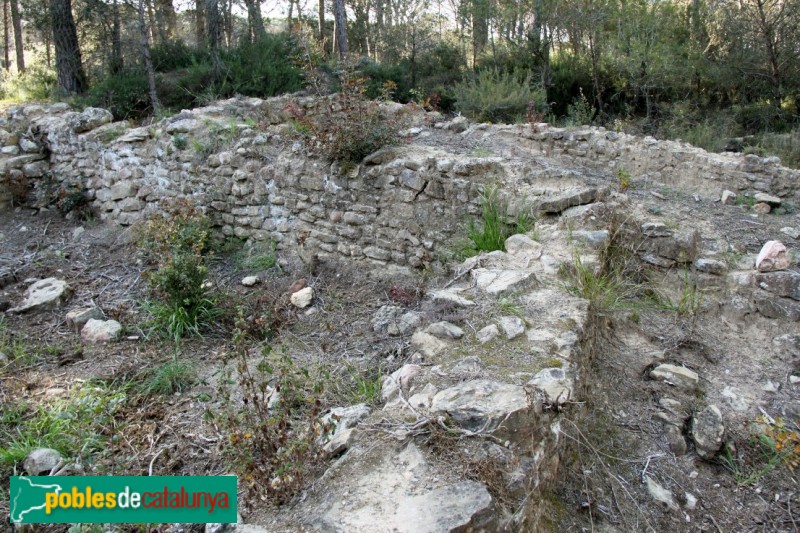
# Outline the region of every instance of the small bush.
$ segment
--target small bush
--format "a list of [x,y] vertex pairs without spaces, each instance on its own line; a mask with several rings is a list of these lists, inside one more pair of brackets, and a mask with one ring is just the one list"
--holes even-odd
[[215,303],[207,291],[205,284],[208,269],[207,264],[210,253],[210,221],[187,201],[178,201],[168,211],[166,215],[156,215],[137,229],[137,243],[141,252],[156,266],[156,270],[146,273],[151,289],[160,302],[146,306],[153,316],[152,330],[159,329],[177,341],[186,334],[199,334],[202,326],[208,324],[217,314]]
[[241,487],[253,495],[279,504],[288,501],[303,487],[308,470],[318,463],[322,456],[321,441],[333,427],[320,421],[322,410],[321,398],[324,388],[324,376],[314,376],[308,369],[299,366],[287,355],[274,353],[269,345],[264,347],[260,361],[253,367],[249,350],[241,344],[237,348],[239,384],[244,396],[242,405],[229,408],[227,415],[231,446],[229,450],[240,473]]
[[48,100],[53,96],[58,86],[57,78],[55,71],[41,64],[34,64],[21,74],[12,74],[4,70],[0,76],[0,98],[24,102],[35,100]]
[[541,102],[546,100],[543,90],[533,87],[530,75],[523,77],[517,75],[500,72],[496,70],[487,69],[480,72],[472,79],[463,82],[455,86],[456,108],[471,119],[483,121],[512,123],[526,116],[529,102]]
[[204,49],[200,49],[188,45],[181,40],[177,40],[158,44],[152,47],[151,52],[151,56],[155,72],[168,72],[177,70],[182,68],[186,68],[198,63],[208,62],[209,56],[208,51]]
[[297,105],[291,105],[286,109],[293,115],[298,127],[295,131],[308,142],[312,149],[319,149],[328,160],[340,162],[345,170],[360,162],[368,155],[382,148],[399,142],[398,133],[401,127],[400,121],[393,117],[385,117],[378,103],[365,97],[367,79],[357,76],[354,64],[345,64],[339,74],[341,92],[331,97],[327,113],[323,113],[311,118],[307,117]]
[[130,71],[108,76],[101,80],[91,88],[85,99],[87,105],[109,109],[116,120],[135,119],[143,117],[151,110],[148,94],[148,83],[144,72]]
[[535,220],[524,212],[515,217],[510,217],[508,213],[508,205],[499,196],[499,187],[488,187],[479,199],[482,211],[482,219],[479,227],[474,221],[470,220],[467,227],[467,235],[469,242],[461,255],[468,256],[484,251],[489,252],[499,250],[505,250],[505,242],[508,237],[515,234],[529,232],[534,228]]
[[255,44],[245,42],[238,47],[224,52],[222,56],[227,72],[219,92],[227,97],[236,94],[263,97],[297,91],[302,88],[302,74],[291,60],[294,48],[291,38],[284,34],[279,35],[268,35]]
[[150,373],[150,374],[141,386],[141,392],[147,395],[169,395],[189,389],[194,382],[196,377],[194,368],[189,363],[175,359],[160,366]]

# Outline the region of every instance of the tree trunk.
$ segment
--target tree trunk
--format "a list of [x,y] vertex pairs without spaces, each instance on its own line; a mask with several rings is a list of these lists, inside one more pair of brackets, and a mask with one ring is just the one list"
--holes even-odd
[[145,19],[145,0],[139,0],[138,5],[138,14],[139,30],[141,41],[142,51],[148,82],[149,97],[151,105],[153,111],[153,115],[157,115],[160,111],[160,105],[157,94],[155,79],[155,75],[152,60],[149,33]]
[[119,6],[117,0],[114,0],[112,6],[112,15],[113,19],[112,30],[112,41],[110,67],[110,73],[115,74],[121,72],[124,66],[123,60],[121,40],[121,24]]
[[177,15],[172,0],[155,0],[155,4],[157,28],[156,27],[160,42],[167,42],[175,39],[177,28]]
[[11,67],[10,52],[10,45],[9,22],[9,15],[8,0],[3,0],[3,4],[4,40],[3,48],[4,52],[4,68],[9,72]]
[[344,2],[343,0],[334,0],[335,35],[337,48],[341,60],[346,59],[348,52],[348,48],[346,22],[346,16]]
[[63,90],[69,93],[83,94],[87,89],[87,82],[82,63],[76,28],[71,9],[71,0],[51,0],[50,7],[52,30],[56,54],[56,67],[59,84]]
[[375,0],[375,11],[376,15],[375,30],[373,44],[374,60],[380,61],[379,54],[380,47],[381,48],[384,24],[384,0]]
[[261,12],[261,9],[259,0],[245,0],[248,13],[248,21],[252,29],[253,35],[253,39],[256,43],[266,37],[266,33]]
[[319,23],[318,32],[318,40],[321,45],[324,41],[325,35],[325,5],[324,0],[319,0],[318,5],[318,25]]
[[293,16],[294,0],[289,0],[289,7],[287,19],[287,32],[291,33],[292,31],[292,20]]
[[201,47],[205,45],[207,37],[206,32],[206,18],[205,14],[206,10],[205,4],[205,0],[195,0],[195,32],[196,46]]
[[222,64],[220,54],[220,39],[221,27],[218,0],[205,0],[208,41],[210,51],[212,67],[212,79],[216,82],[220,81],[222,77]]
[[17,70],[21,73],[25,71],[25,66],[22,29],[18,0],[10,0],[11,15],[14,34],[16,57]]

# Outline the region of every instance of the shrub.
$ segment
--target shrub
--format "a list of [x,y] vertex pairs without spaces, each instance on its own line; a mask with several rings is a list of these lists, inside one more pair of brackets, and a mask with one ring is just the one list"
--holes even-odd
[[524,77],[514,74],[505,73],[490,69],[486,69],[480,72],[473,78],[456,85],[455,92],[457,109],[473,120],[511,123],[525,116],[528,108],[528,103],[532,101],[539,102],[545,101],[544,91],[533,87],[530,74]]
[[144,72],[128,71],[119,74],[111,75],[103,79],[91,88],[85,100],[87,105],[108,109],[114,116],[115,120],[133,119],[145,116],[151,108],[148,93],[148,83]]
[[151,48],[151,56],[155,72],[168,72],[191,66],[198,63],[208,62],[209,55],[207,50],[194,47],[188,45],[181,40],[159,43]]
[[167,215],[156,215],[137,229],[137,241],[139,248],[148,259],[156,265],[156,270],[146,274],[153,293],[161,301],[146,306],[153,317],[152,330],[159,329],[168,333],[176,342],[187,334],[199,334],[202,326],[208,324],[217,314],[215,303],[208,293],[205,284],[207,272],[207,263],[210,253],[210,221],[187,201],[181,199],[168,209]]
[[221,56],[227,71],[224,81],[218,91],[221,95],[230,96],[237,94],[251,96],[266,97],[284,93],[299,91],[302,87],[302,78],[301,73],[291,60],[293,53],[293,43],[286,34],[268,35],[256,43],[244,43],[238,47],[224,52]]
[[278,504],[286,502],[302,488],[309,468],[318,463],[322,456],[321,442],[331,429],[331,424],[320,421],[322,410],[321,398],[324,390],[324,380],[318,376],[313,376],[309,370],[299,366],[286,354],[274,354],[269,344],[263,348],[261,360],[253,367],[249,349],[242,345],[241,338],[237,348],[239,385],[245,396],[239,408],[229,407],[227,414],[231,445],[229,451],[241,475],[242,487],[250,493]]
[[358,76],[353,64],[346,64],[339,73],[341,92],[329,98],[327,112],[308,118],[297,105],[290,105],[287,109],[293,115],[297,125],[295,132],[304,137],[312,149],[318,148],[327,159],[342,163],[343,170],[361,162],[365,157],[381,148],[399,142],[398,133],[402,122],[395,117],[385,117],[378,102],[366,98],[366,79]]
[[0,76],[0,98],[19,101],[46,100],[52,97],[58,86],[56,75],[55,71],[41,64],[33,64],[22,74],[12,74],[4,70]]

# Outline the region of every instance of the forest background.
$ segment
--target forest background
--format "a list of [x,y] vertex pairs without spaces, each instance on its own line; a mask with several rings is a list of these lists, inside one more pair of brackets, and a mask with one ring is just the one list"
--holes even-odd
[[318,90],[335,91],[343,67],[365,79],[366,96],[416,103],[431,110],[462,113],[473,119],[508,123],[542,121],[563,125],[601,125],[613,130],[686,141],[712,151],[732,150],[781,157],[784,165],[800,167],[800,38],[800,0],[283,0],[267,3],[251,0],[73,0],[3,0],[2,98],[10,101],[67,100],[74,104],[109,108],[117,119],[148,120],[235,95],[264,97],[302,90],[312,78]]

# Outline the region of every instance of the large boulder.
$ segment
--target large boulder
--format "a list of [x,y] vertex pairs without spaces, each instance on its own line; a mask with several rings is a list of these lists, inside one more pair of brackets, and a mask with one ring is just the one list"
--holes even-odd
[[70,116],[67,120],[68,125],[77,133],[87,132],[105,124],[109,123],[113,120],[113,116],[111,112],[105,109],[89,107],[80,112]]

